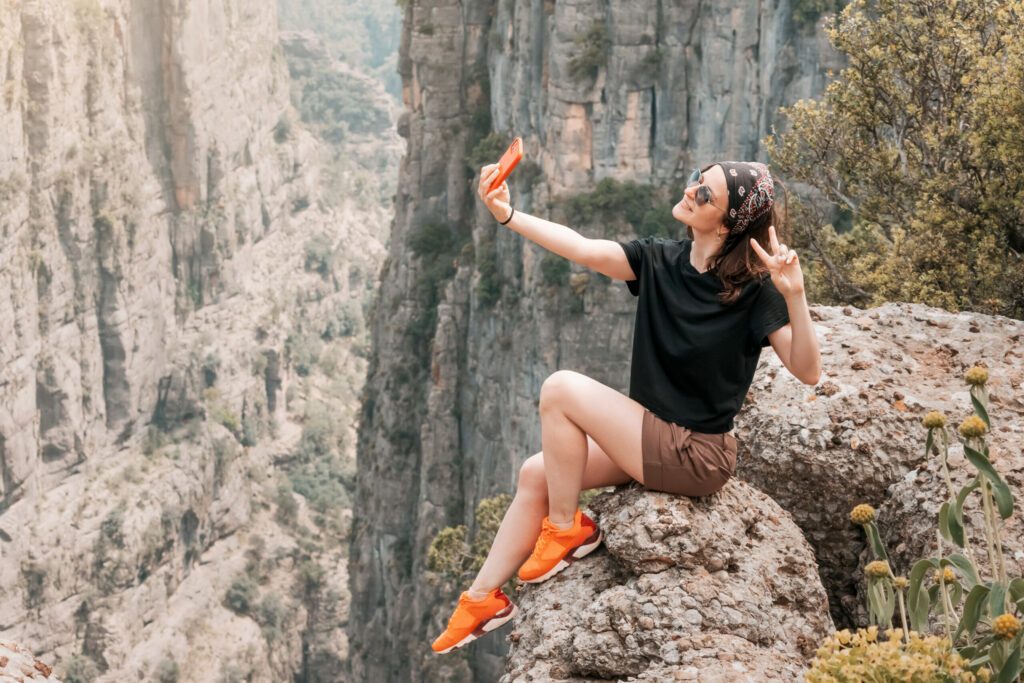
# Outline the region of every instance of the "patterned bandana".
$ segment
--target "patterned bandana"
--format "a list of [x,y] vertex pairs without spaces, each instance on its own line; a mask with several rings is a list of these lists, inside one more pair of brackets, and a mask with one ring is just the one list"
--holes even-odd
[[730,234],[743,234],[752,222],[771,209],[774,201],[774,182],[766,165],[759,162],[720,161],[715,163],[723,168],[727,183],[729,198],[729,207],[726,225],[730,226]]

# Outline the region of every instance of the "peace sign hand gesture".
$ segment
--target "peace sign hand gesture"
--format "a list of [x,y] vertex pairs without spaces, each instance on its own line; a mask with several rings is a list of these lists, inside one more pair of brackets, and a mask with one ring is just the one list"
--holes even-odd
[[768,228],[772,250],[771,254],[767,253],[754,238],[750,239],[751,245],[769,271],[772,281],[776,288],[784,297],[802,293],[804,289],[804,283],[796,252],[787,248],[785,244],[780,245],[777,239],[775,230],[773,225]]

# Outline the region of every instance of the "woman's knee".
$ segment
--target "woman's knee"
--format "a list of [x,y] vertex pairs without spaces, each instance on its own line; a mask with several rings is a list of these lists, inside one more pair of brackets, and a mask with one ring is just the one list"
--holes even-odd
[[543,383],[540,391],[539,402],[539,409],[542,410],[557,404],[566,394],[570,389],[574,381],[574,377],[579,373],[567,370],[558,370],[547,377]]
[[547,482],[542,453],[537,453],[527,458],[520,468],[517,486],[517,492],[521,492],[533,495],[542,495],[546,497],[547,493]]

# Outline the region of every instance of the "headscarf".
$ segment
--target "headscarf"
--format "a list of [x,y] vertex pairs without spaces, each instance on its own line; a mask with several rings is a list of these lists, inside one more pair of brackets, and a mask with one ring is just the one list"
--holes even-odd
[[743,234],[751,223],[771,209],[774,201],[774,182],[766,165],[758,162],[719,161],[715,163],[723,168],[727,184],[729,205],[726,222],[731,234]]

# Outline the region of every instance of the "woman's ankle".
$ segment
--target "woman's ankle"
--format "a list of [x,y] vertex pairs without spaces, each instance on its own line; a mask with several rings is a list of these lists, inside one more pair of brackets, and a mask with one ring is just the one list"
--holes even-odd
[[478,590],[471,586],[466,592],[471,600],[481,600],[489,595],[494,589],[486,590]]

